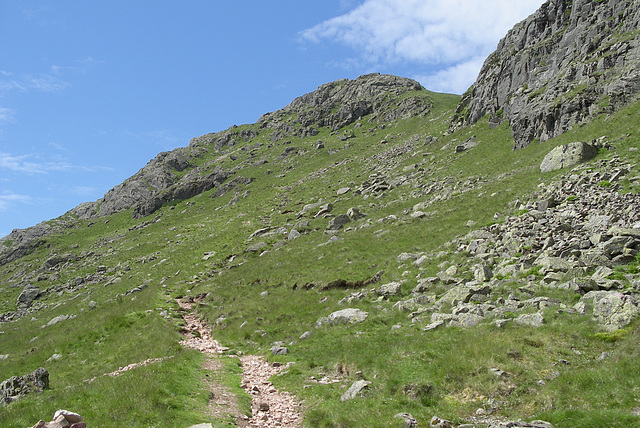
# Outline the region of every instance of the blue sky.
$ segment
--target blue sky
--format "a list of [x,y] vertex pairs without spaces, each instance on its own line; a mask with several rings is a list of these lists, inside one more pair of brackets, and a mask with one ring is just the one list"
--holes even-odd
[[373,72],[389,73],[416,79],[429,90],[462,93],[473,83],[483,61],[512,26],[531,14],[544,2],[540,0],[397,0],[214,1],[120,0],[66,1],[0,0],[0,237],[17,228],[25,228],[60,215],[82,202],[97,200],[112,187],[134,174],[159,152],[188,145],[190,138],[257,121],[261,114],[282,108],[296,97],[314,90],[323,83]]

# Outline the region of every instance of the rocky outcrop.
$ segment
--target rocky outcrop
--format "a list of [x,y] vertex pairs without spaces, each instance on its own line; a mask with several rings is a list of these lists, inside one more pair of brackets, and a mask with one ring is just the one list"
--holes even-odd
[[43,368],[38,368],[38,369],[24,376],[14,376],[0,383],[0,405],[10,403],[32,392],[41,392],[49,388],[49,373]]
[[15,229],[8,235],[0,240],[0,266],[21,258],[31,253],[40,246],[45,243],[44,237],[51,233],[57,232],[63,229],[66,225],[62,222],[42,222],[35,226],[25,229]]
[[274,129],[273,139],[277,140],[285,136],[299,136],[314,135],[316,128],[327,127],[335,131],[364,117],[370,115],[370,120],[380,123],[427,114],[432,106],[427,93],[418,82],[410,79],[389,75],[376,74],[363,75],[354,80],[344,79],[322,85],[317,90],[297,98],[281,110],[263,115],[258,122],[261,128]]
[[576,124],[586,120],[601,112],[612,112],[632,101],[640,90],[640,40],[636,36],[640,26],[640,9],[637,1],[615,0],[549,0],[536,12],[524,21],[516,25],[500,42],[496,51],[487,58],[475,83],[464,96],[451,123],[451,129],[474,123],[486,115],[490,115],[490,124],[496,125],[505,120],[510,124],[517,148],[524,147],[536,139],[543,141],[561,134]]

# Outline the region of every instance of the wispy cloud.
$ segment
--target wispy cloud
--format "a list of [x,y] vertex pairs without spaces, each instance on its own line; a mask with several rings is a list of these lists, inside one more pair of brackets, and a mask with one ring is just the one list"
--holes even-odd
[[32,203],[32,198],[26,195],[22,195],[13,193],[8,191],[3,191],[0,195],[0,211],[6,211],[10,208],[17,203]]
[[58,75],[65,73],[74,73],[81,74],[86,73],[91,67],[105,63],[101,60],[97,60],[90,56],[82,59],[76,60],[74,64],[68,65],[51,65],[51,73]]
[[[308,42],[319,43],[327,41],[346,45],[354,50],[355,58],[363,66],[372,65],[381,66],[407,62],[425,66],[429,71],[425,75],[435,82],[443,80],[440,72],[449,69],[463,77],[469,87],[479,70],[477,58],[487,56],[496,46],[499,39],[515,24],[533,12],[542,4],[544,0],[486,0],[481,2],[474,0],[365,0],[362,4],[345,14],[323,22],[300,33],[302,39]],[[442,87],[461,86],[446,84]]]
[[98,166],[89,166],[75,165],[64,159],[60,159],[45,161],[41,160],[44,156],[36,154],[30,154],[16,155],[4,152],[0,152],[0,170],[7,170],[16,173],[21,173],[31,175],[40,175],[55,172],[82,171],[85,172],[111,171],[113,168]]
[[69,83],[57,77],[50,74],[41,74],[37,75],[27,74],[23,74],[17,76],[10,72],[4,71],[0,71],[0,95],[16,90],[26,92],[33,90],[44,92],[61,92],[70,86]]

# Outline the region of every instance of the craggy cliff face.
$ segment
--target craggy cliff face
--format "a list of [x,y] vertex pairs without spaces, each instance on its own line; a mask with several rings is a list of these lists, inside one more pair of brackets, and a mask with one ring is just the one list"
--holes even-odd
[[600,112],[613,112],[633,100],[640,89],[640,2],[636,0],[550,0],[526,20],[515,26],[500,42],[496,51],[488,57],[474,85],[465,95],[451,124],[452,129],[474,123],[489,113],[491,124],[496,125],[505,120],[509,121],[515,141],[515,148],[523,148],[536,139],[544,141],[566,132],[570,128]]

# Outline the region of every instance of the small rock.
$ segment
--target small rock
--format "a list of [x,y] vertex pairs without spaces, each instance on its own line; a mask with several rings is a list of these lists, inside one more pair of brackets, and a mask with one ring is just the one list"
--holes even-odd
[[54,415],[54,420],[58,418],[59,416],[63,416],[66,421],[72,423],[81,422],[83,419],[83,417],[76,413],[66,410],[60,409],[62,410],[57,410]]
[[344,214],[341,214],[336,217],[332,218],[329,222],[328,227],[327,225],[327,230],[338,230],[344,227],[344,225],[348,224],[351,220],[348,215]]
[[290,241],[291,241],[301,236],[301,233],[294,229],[292,229],[288,235],[287,240]]
[[306,331],[298,338],[301,340],[305,340],[311,337],[311,332],[310,331]]
[[434,428],[453,428],[454,426],[452,422],[444,419],[442,419],[434,415],[429,424],[429,427]]
[[394,416],[394,418],[403,419],[403,420],[408,428],[414,428],[418,426],[418,421],[411,414],[407,413],[399,413]]
[[540,327],[543,325],[544,321],[542,314],[538,313],[532,314],[523,314],[514,320],[517,324],[530,326],[535,327]]
[[371,385],[371,382],[363,380],[359,380],[354,382],[351,386],[342,396],[340,401],[345,401],[353,399],[361,393],[361,391],[367,388]]
[[401,284],[398,282],[393,282],[386,284],[382,285],[376,290],[377,294],[384,297],[395,296],[400,295],[401,291]]
[[278,345],[276,345],[271,348],[272,355],[285,355],[289,353],[289,352],[288,348]]

